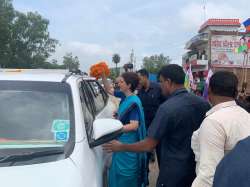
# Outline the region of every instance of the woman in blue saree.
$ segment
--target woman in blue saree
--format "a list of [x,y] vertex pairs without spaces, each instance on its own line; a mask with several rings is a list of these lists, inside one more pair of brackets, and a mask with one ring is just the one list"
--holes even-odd
[[[123,130],[123,134],[117,139],[124,143],[133,143],[141,140],[145,138],[146,134],[145,126],[144,121],[144,115],[142,105],[140,99],[135,95],[133,93],[138,85],[139,81],[137,74],[130,72],[123,73],[118,83],[121,91],[126,96],[123,101],[120,105],[118,110],[117,117],[124,125]],[[146,161],[146,153],[119,152],[113,154],[112,159],[112,163],[109,172],[109,187],[144,187],[146,183],[147,176]]]

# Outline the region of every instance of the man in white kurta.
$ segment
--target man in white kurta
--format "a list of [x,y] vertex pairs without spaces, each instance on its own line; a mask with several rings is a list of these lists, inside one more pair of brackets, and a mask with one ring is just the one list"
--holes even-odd
[[233,149],[237,142],[245,138],[250,135],[250,117],[249,113],[239,106],[238,106],[234,100],[237,93],[237,88],[238,82],[237,78],[233,73],[225,72],[217,72],[211,77],[209,91],[209,99],[214,107],[206,113],[206,117],[197,131],[195,131],[192,137],[192,147],[195,154],[195,158],[197,163],[196,168],[197,176],[192,185],[192,187],[211,187],[213,184],[213,179],[216,168],[218,164],[224,156],[226,154]]

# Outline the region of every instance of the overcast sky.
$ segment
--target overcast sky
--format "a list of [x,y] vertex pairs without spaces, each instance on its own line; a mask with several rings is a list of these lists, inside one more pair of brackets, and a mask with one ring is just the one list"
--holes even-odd
[[200,26],[205,21],[205,16],[203,7],[206,3],[206,19],[211,18],[238,18],[242,21],[250,17],[250,7],[249,0],[165,0],[13,0],[14,8],[23,12],[32,11],[37,11],[44,17],[50,20],[49,30],[52,37],[59,40],[60,44],[57,48],[53,57],[62,63],[62,58],[66,52],[72,52],[74,56],[78,56],[81,64],[81,69],[87,71],[90,65],[100,60],[107,60],[112,67],[112,54],[119,53],[121,57],[121,64],[127,63],[129,59],[129,54],[132,48],[134,49],[138,64],[141,64],[142,57],[162,53],[171,58],[173,63],[181,64],[181,58],[184,52],[184,45],[190,38],[196,34]]

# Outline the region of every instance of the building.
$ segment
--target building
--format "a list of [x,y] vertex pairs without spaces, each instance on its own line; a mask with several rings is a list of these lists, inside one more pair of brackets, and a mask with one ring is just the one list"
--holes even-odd
[[[242,41],[242,36],[244,36],[246,32],[239,32],[241,25],[239,19],[208,19],[205,23],[201,25],[197,35],[192,38],[186,43],[185,47],[188,51],[183,56],[183,67],[187,69],[191,65],[194,76],[198,74],[205,77],[207,75],[207,71],[210,67],[214,71],[222,70],[226,70],[234,72],[237,75],[240,82],[240,86],[242,86],[243,82],[250,82],[250,72],[247,74],[248,68],[250,71],[250,54],[248,57],[248,63],[247,65],[243,53],[235,53],[234,50],[240,46]],[[249,86],[247,92],[250,92]]]

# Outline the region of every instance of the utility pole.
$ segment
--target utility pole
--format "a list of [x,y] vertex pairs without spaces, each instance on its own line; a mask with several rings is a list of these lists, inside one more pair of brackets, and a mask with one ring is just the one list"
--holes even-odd
[[136,72],[136,57],[134,57],[134,69]]
[[204,23],[206,20],[206,0],[203,0],[203,5],[204,19]]
[[135,54],[134,53],[134,49],[132,49],[130,56],[130,63],[133,64],[133,72],[135,70],[136,62]]

